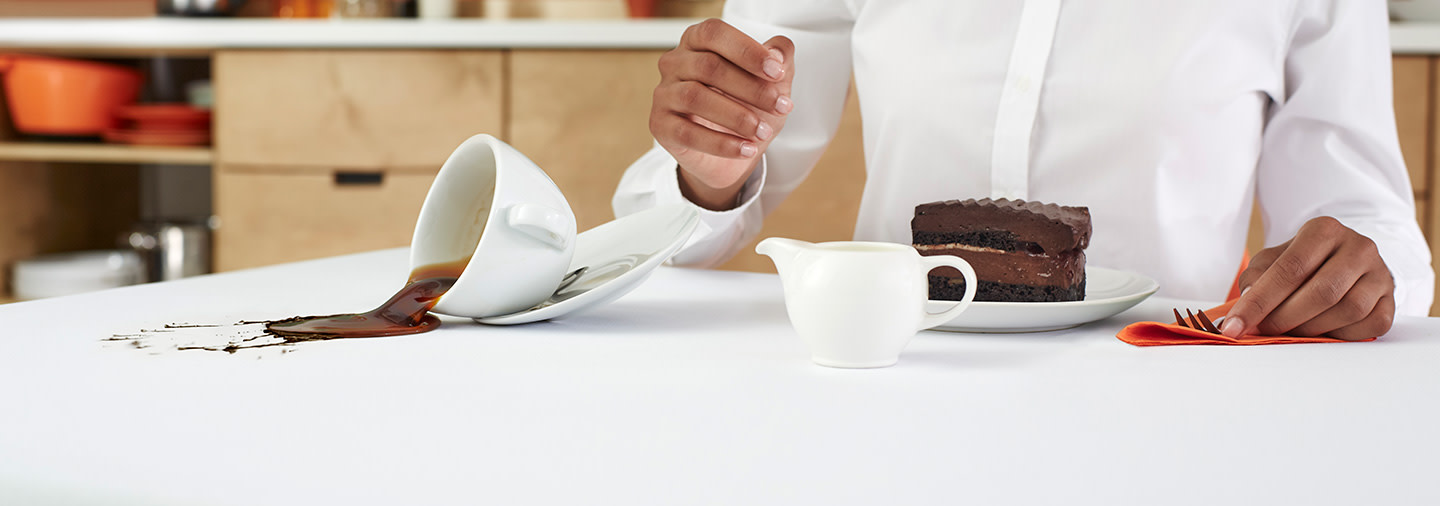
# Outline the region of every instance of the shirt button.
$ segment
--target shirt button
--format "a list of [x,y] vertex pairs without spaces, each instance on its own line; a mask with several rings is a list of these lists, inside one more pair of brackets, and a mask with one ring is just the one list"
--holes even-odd
[[1017,77],[1013,84],[1013,88],[1017,91],[1022,93],[1026,93],[1030,91],[1032,83],[1032,81],[1029,76],[1022,76]]

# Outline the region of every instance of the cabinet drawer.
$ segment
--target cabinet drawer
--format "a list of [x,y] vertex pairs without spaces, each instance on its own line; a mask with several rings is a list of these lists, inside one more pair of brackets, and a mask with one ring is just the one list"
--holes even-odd
[[263,170],[222,166],[215,175],[215,209],[221,223],[215,234],[216,270],[231,270],[408,245],[425,196],[434,177],[434,171],[410,171],[332,170],[288,167]]
[[452,150],[468,137],[478,133],[502,134],[503,56],[500,51],[285,51],[220,51],[213,60],[216,99],[215,137],[218,162],[225,164],[371,168],[438,168]]

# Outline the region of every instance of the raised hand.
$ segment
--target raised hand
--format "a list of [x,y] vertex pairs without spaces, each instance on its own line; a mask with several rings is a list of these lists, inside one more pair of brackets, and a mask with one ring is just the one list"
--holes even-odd
[[710,19],[687,28],[677,48],[666,53],[659,61],[661,81],[654,91],[649,125],[652,135],[679,163],[681,192],[691,201],[707,209],[724,210],[734,208],[742,185],[757,165],[759,158],[782,128],[793,106],[789,95],[794,72],[794,45],[787,37],[777,36],[761,44],[737,29],[717,19]]

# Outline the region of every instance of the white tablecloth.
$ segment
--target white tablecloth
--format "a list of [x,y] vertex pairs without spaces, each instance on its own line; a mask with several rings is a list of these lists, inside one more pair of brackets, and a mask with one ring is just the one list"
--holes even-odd
[[[574,318],[514,327],[491,327],[451,318],[436,332],[406,337],[328,341],[234,353],[189,351],[104,340],[177,323],[211,324],[369,309],[395,291],[406,276],[404,249],[377,252],[0,307],[0,504],[188,504],[192,505],[531,504],[721,505],[810,504],[1440,504],[1440,319],[1399,318],[1390,334],[1375,342],[1251,347],[1134,347],[1114,339],[1117,329],[1134,320],[1163,318],[1177,301],[1153,299],[1117,317],[1065,331],[1010,335],[921,332],[891,369],[843,370],[814,366],[786,320],[779,278],[769,275],[662,268],[633,294]],[[143,342],[174,342],[174,335],[156,335]]]

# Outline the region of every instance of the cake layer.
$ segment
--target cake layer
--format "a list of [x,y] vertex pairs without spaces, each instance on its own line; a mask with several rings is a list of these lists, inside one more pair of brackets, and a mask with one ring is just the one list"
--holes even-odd
[[974,238],[988,236],[1014,244],[1015,248],[1001,247],[995,249],[1022,250],[1029,244],[1033,244],[1046,254],[1087,247],[1091,234],[1091,222],[1088,208],[1063,206],[1038,202],[1003,199],[994,200],[986,199],[962,201],[954,200],[917,205],[911,225],[914,244],[970,243]]
[[[968,261],[980,280],[1007,284],[1043,286],[1071,287],[1082,282],[1084,278],[1085,256],[1083,250],[1073,249],[1054,254],[1035,254],[1024,252],[1010,252],[961,244],[930,245],[916,244],[915,248],[922,255],[953,255]],[[959,271],[950,267],[942,267],[932,271],[932,275],[961,278]]]
[[937,233],[922,231],[912,231],[913,244],[924,245],[936,245],[961,244],[1010,252],[1016,251],[1037,254],[1044,254],[1044,249],[1034,242],[1020,241],[1014,233],[1002,230],[980,230],[958,233]]
[[[1085,300],[1085,282],[1083,278],[1079,284],[1069,287],[1015,285],[982,281],[978,283],[975,301],[994,302],[1059,302]],[[934,300],[962,300],[964,295],[964,278],[949,278],[942,276],[929,276],[929,299]]]

